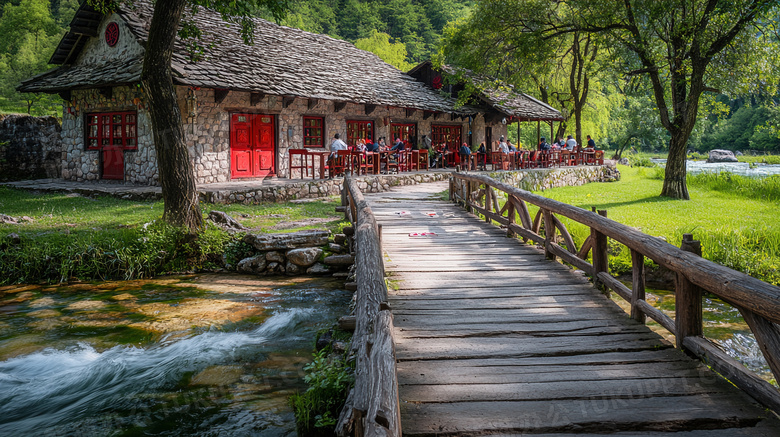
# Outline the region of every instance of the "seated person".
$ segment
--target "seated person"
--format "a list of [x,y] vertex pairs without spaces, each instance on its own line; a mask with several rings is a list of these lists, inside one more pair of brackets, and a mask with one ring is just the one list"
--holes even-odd
[[459,151],[461,166],[467,168],[465,169],[470,169],[470,159],[471,151],[466,142],[464,142],[460,147]]
[[539,150],[544,151],[548,151],[552,149],[552,148],[546,141],[545,137],[541,137],[541,141],[539,146]]
[[394,151],[403,151],[405,147],[404,142],[402,141],[398,138],[396,138],[393,147],[389,150]]
[[375,143],[374,143],[369,139],[367,139],[365,144],[366,146],[366,152],[375,152]]
[[595,151],[596,145],[595,146],[595,141],[592,139],[590,135],[587,135],[587,146],[585,150],[590,152]]
[[504,154],[508,154],[509,152],[508,146],[506,142],[504,141],[502,136],[502,141],[500,141],[498,145],[499,149],[500,152]]
[[510,142],[512,141],[507,140],[507,147],[509,152],[517,152],[518,149]]
[[355,146],[355,151],[363,153],[367,151],[367,147],[365,141],[362,139],[358,139]]

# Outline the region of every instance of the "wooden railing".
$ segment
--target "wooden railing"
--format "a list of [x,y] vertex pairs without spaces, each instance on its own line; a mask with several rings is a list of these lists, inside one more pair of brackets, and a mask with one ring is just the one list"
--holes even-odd
[[355,384],[340,415],[336,430],[338,436],[389,436],[400,437],[401,430],[393,330],[393,317],[387,304],[387,290],[384,278],[384,269],[379,228],[372,212],[367,204],[354,179],[347,175],[344,180],[342,201],[347,219],[353,223],[355,247],[356,284],[355,330],[350,348],[355,355]]
[[[482,175],[455,173],[450,180],[450,199],[464,205],[467,210],[483,215],[488,222],[493,221],[506,226],[509,236],[516,235],[542,245],[549,259],[560,259],[584,271],[592,277],[597,286],[616,292],[631,305],[631,317],[643,324],[648,316],[676,336],[676,346],[693,354],[762,403],[780,413],[780,391],[751,372],[703,336],[702,293],[709,292],[739,309],[754,335],[777,381],[780,377],[780,288],[710,261],[688,251],[677,248],[660,239],[606,218],[606,211],[589,211],[553,200],[501,183]],[[675,319],[671,318],[646,301],[644,271],[645,257],[675,273]],[[607,243],[609,237],[630,248],[633,272],[632,288],[628,287],[609,274]],[[579,249],[566,228],[556,215],[565,217],[590,227],[590,235]],[[532,220],[527,204],[538,206],[539,210]],[[496,190],[506,193],[504,204],[500,205]],[[683,247],[696,245],[686,236]],[[592,252],[592,262],[587,262],[588,252]]]

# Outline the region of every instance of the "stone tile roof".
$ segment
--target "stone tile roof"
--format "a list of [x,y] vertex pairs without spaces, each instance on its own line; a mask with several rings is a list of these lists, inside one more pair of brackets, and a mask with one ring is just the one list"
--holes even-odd
[[[491,78],[477,74],[470,70],[464,68],[444,65],[441,70],[447,74],[467,80],[477,87],[480,91],[478,98],[503,114],[525,121],[534,121],[538,120],[547,121],[560,121],[564,119],[561,113],[549,105],[538,100],[533,97],[518,90],[512,86]],[[434,68],[429,60],[413,68],[407,73],[411,75],[423,68]]]
[[[177,39],[172,62],[174,82],[181,85],[248,91],[277,95],[331,100],[465,114],[479,112],[475,108],[459,107],[454,99],[441,94],[388,64],[372,53],[358,49],[348,42],[283,26],[261,19],[255,19],[254,45],[245,45],[239,34],[237,25],[228,26],[218,13],[202,8],[193,20],[203,32],[202,45],[207,48],[213,42],[213,49],[206,48],[204,60],[192,62],[182,41]],[[108,63],[97,68],[65,66],[24,81],[18,90],[28,92],[56,92],[76,88],[135,83],[140,81],[139,63],[124,66]],[[138,0],[132,7],[116,11],[127,23],[131,31],[142,44],[146,42],[153,9],[149,0]],[[72,58],[56,55],[78,40],[68,33],[52,59]],[[83,5],[79,12],[90,13]]]

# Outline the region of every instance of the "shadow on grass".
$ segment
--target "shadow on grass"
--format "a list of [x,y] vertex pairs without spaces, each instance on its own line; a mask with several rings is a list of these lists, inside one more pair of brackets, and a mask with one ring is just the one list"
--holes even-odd
[[586,206],[580,206],[581,208],[590,210],[590,208],[595,206],[597,210],[602,210],[631,205],[642,204],[649,204],[658,203],[658,204],[670,202],[678,202],[682,200],[667,197],[657,196],[650,196],[642,198],[636,199],[628,201],[618,202],[600,203],[594,202]]

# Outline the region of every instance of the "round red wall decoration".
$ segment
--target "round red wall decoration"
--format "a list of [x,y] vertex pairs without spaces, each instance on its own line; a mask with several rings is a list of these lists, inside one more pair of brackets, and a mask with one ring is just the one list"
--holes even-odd
[[119,27],[116,22],[112,22],[107,25],[105,32],[105,40],[107,44],[111,47],[115,46],[119,40]]
[[438,90],[438,89],[442,88],[442,77],[440,76],[436,76],[433,78],[432,85],[433,88]]

